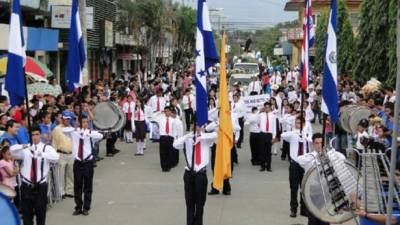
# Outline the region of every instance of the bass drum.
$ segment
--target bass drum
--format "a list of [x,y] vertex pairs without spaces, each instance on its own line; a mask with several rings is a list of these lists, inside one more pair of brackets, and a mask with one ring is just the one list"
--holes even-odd
[[353,134],[357,132],[357,128],[358,124],[362,119],[367,119],[368,121],[369,116],[373,114],[373,111],[367,107],[354,105],[346,105],[348,106],[343,106],[340,111],[340,125],[345,131],[349,133],[353,133]]
[[111,102],[102,102],[98,104],[97,104],[95,108],[94,109],[94,118],[93,122],[97,129],[101,131],[111,132],[115,132],[121,130],[125,125],[126,121],[126,117],[122,109],[115,104]]
[[15,206],[11,201],[9,197],[0,192],[0,204],[1,220],[0,218],[1,224],[12,225],[20,225],[21,223],[19,214]]
[[[304,176],[301,187],[303,200],[308,210],[317,218],[325,222],[333,224],[339,224],[348,221],[354,217],[350,211],[343,211],[336,213],[333,211],[334,207],[331,201],[331,197],[325,177],[323,175],[319,175],[317,167],[314,165]],[[344,162],[354,177],[358,178],[357,177],[359,174],[354,166],[348,162]],[[324,193],[325,194],[326,201],[324,199]]]

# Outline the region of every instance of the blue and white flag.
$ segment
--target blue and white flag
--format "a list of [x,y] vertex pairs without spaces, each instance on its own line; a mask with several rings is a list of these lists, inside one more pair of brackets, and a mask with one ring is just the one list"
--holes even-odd
[[83,70],[86,60],[83,36],[81,28],[79,12],[79,6],[78,0],[73,0],[71,14],[71,25],[69,35],[69,43],[68,60],[66,80],[67,81],[68,89],[71,92],[82,86],[83,82],[83,78],[82,76]]
[[26,59],[24,38],[23,36],[20,0],[14,0],[12,4],[12,10],[10,18],[9,42],[8,57],[7,68],[7,72],[5,80],[5,88],[8,92],[10,103],[12,106],[20,104],[24,102],[25,96],[25,77],[24,68]]
[[322,97],[323,95],[322,104],[322,111],[330,116],[332,122],[335,123],[338,121],[338,106],[337,83],[337,38],[336,34],[337,22],[337,0],[331,0],[331,9],[329,19],[327,36],[325,62],[324,67],[323,76]]
[[197,24],[196,47],[196,73],[195,77],[196,97],[196,125],[201,126],[208,122],[208,98],[206,82],[206,75],[208,74],[209,68],[218,62],[219,58],[216,49],[213,37],[209,15],[209,11],[205,0],[198,0]]

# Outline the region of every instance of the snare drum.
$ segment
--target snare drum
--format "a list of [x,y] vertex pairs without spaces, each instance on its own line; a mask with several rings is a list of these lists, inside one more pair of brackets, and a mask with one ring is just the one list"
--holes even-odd
[[1,193],[10,198],[15,198],[16,196],[16,191],[13,189],[5,185],[0,184],[0,193]]

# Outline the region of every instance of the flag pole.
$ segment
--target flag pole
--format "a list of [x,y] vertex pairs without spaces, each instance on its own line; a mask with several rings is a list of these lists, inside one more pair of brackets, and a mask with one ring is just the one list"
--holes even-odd
[[[28,97],[27,82],[26,75],[24,74],[24,82],[25,100],[25,104],[27,116],[27,121],[29,137],[29,143],[32,143],[32,128],[29,109],[29,101]],[[23,68],[23,71],[25,71],[25,65]]]

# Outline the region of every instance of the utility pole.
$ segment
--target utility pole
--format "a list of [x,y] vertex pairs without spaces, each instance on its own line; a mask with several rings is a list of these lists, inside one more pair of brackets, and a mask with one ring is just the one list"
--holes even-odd
[[83,69],[83,79],[82,77],[83,83],[84,85],[88,85],[89,78],[88,73],[88,50],[87,45],[88,47],[87,38],[86,19],[86,0],[79,0],[79,12],[81,28],[84,42],[84,46],[86,58],[86,62]]
[[[399,108],[400,104],[397,100],[395,104],[394,115],[394,122],[392,138],[392,145],[390,170],[389,181],[389,194],[387,212],[386,225],[392,224],[392,212],[393,206],[394,194],[398,195],[398,193],[394,193],[395,191],[394,186],[395,188],[395,176],[394,176],[396,168],[396,162],[398,149],[397,143],[398,131],[399,119],[398,121],[399,113]],[[397,66],[396,89],[396,100],[400,99],[400,1],[397,1],[397,29],[396,27],[397,33],[397,51],[396,49],[397,57]]]

